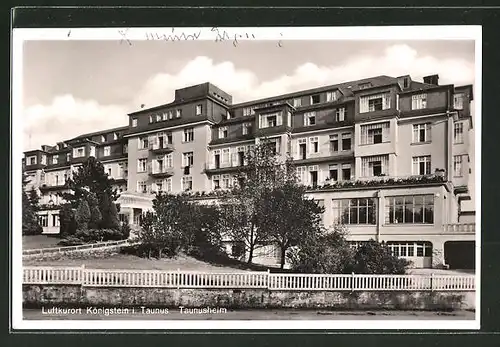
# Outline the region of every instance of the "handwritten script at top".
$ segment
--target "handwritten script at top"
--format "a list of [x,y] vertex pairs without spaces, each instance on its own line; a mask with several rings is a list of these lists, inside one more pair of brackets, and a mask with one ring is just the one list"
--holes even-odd
[[[178,31],[174,28],[172,28],[170,33],[150,32],[146,32],[146,40],[169,41],[194,41],[199,39],[202,35],[201,30],[196,32],[187,33],[182,31]],[[256,39],[256,37],[253,33],[247,32],[239,32],[233,33],[214,27],[209,31],[215,42],[231,41],[234,47],[238,46],[239,42],[238,40],[249,40]],[[128,28],[125,30],[119,30],[119,34],[121,35],[121,39],[120,43],[126,42],[130,45],[132,45],[131,41],[127,37]],[[282,42],[280,39],[276,46],[282,47]],[[207,39],[204,36],[203,39]]]

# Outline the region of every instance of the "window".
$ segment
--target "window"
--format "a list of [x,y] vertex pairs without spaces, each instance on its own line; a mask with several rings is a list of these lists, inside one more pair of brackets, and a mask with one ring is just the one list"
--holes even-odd
[[224,148],[226,149],[222,149],[222,163],[227,164],[229,163],[230,153],[230,149],[228,148]]
[[462,143],[464,142],[463,131],[463,123],[461,122],[458,122],[454,123],[454,143]]
[[342,150],[345,151],[350,150],[351,148],[351,133],[343,133],[342,136]]
[[301,98],[297,98],[293,99],[293,105],[295,108],[300,107],[302,106],[302,102]]
[[106,136],[105,135],[101,135],[101,142],[106,142]]
[[342,180],[351,180],[351,165],[349,164],[342,164]]
[[319,175],[318,173],[319,169],[318,165],[313,165],[315,166],[310,166],[308,167],[309,175],[309,181],[313,187],[316,187],[318,185]]
[[431,156],[421,156],[417,157],[413,157],[413,175],[429,175],[431,172]]
[[329,180],[332,181],[338,181],[339,176],[338,175],[338,165],[336,164],[332,164],[330,165],[329,166]]
[[332,200],[333,208],[333,213],[334,223],[339,224],[376,224],[376,215],[377,211],[375,199],[373,198],[357,198],[353,199],[336,199]]
[[387,246],[391,252],[392,256],[405,257],[416,257],[414,256],[423,257],[432,257],[432,244],[429,242],[387,242]]
[[372,83],[370,82],[365,82],[367,83],[362,83],[358,85],[359,87],[359,89],[366,89],[371,87],[372,85]]
[[169,120],[173,119],[173,112],[174,111],[170,110],[168,112],[168,119],[171,119]]
[[255,114],[254,107],[248,107],[243,109],[243,116],[249,116]]
[[104,156],[110,156],[111,152],[111,147],[109,146],[105,146],[104,149]]
[[112,167],[110,166],[105,166],[105,173],[110,177],[112,177]]
[[299,159],[306,159],[307,157],[307,139],[305,138],[301,138],[303,139],[298,139],[298,143]]
[[163,180],[157,180],[155,183],[155,190],[156,192],[160,192],[164,191],[165,186]]
[[321,103],[320,102],[320,95],[318,94],[314,95],[313,94],[310,98],[310,104],[312,105]]
[[304,114],[304,126],[312,126],[316,124],[316,113],[314,112],[309,112]]
[[182,111],[181,109],[177,109],[176,112],[176,118],[180,118],[182,115]]
[[182,190],[185,191],[191,191],[193,187],[192,186],[192,177],[190,176],[183,176],[182,179]]
[[183,142],[193,142],[194,140],[194,128],[188,128],[184,130],[184,137]]
[[138,122],[137,118],[132,118],[132,127],[137,127],[138,123]]
[[252,133],[252,123],[248,122],[249,123],[243,123],[242,131],[243,135],[247,135]]
[[371,144],[375,144],[389,141],[390,122],[383,122],[385,123],[370,124],[361,126],[361,139],[360,143],[363,145]]
[[335,115],[335,121],[340,122],[345,120],[345,108],[340,108],[336,110]]
[[409,87],[409,78],[407,77],[406,76],[403,80],[403,88],[405,89]]
[[377,156],[363,157],[361,161],[361,173],[362,177],[371,177],[382,176],[387,175],[388,171],[389,163],[389,155],[383,155],[381,156]]
[[183,153],[183,165],[184,167],[189,166],[193,166],[194,162],[194,159],[193,152],[185,152],[187,153]]
[[147,182],[143,181],[139,181],[137,184],[137,191],[138,193],[142,193],[144,194],[148,193],[148,191]]
[[202,105],[200,104],[196,106],[196,115],[201,115],[202,113]]
[[282,125],[282,114],[280,111],[279,113],[269,114],[260,116],[260,127],[262,128],[266,128],[280,126]]
[[226,175],[222,175],[222,188],[225,189],[230,188],[230,181],[231,183],[230,175],[224,174]]
[[306,171],[306,167],[297,167],[296,170],[297,177],[300,183],[305,185],[307,184]]
[[32,157],[28,157],[27,160],[28,165],[35,165],[37,162],[37,157],[35,156],[30,156]]
[[463,101],[464,97],[463,94],[454,94],[454,108],[458,110],[463,110]]
[[335,135],[330,135],[330,152],[335,152],[339,151],[339,135],[337,134],[333,134]]
[[52,226],[57,227],[61,226],[60,225],[59,219],[59,215],[54,215],[56,214],[52,215]]
[[67,153],[66,156],[66,161],[69,162],[71,158],[71,153]]
[[318,153],[319,151],[319,138],[317,137],[310,137],[309,140],[310,144],[309,149],[310,149],[310,153]]
[[158,122],[162,121],[162,114],[158,113],[157,113],[155,117],[156,117],[156,122]]
[[165,181],[165,186],[166,184],[165,191],[167,192],[171,192],[172,190],[172,178],[167,178]]
[[375,111],[390,109],[391,107],[391,98],[389,93],[384,94],[374,95],[362,97],[360,99],[360,113],[374,112]]
[[58,156],[56,155],[55,154],[52,158],[52,164],[58,164]]
[[212,178],[212,185],[214,190],[220,188],[220,175],[214,175]]
[[430,123],[426,123],[424,124],[417,124],[413,125],[413,143],[419,143],[430,142],[431,140],[431,125]]
[[137,171],[140,172],[146,172],[147,170],[147,159],[145,158],[141,158],[143,159],[138,159],[138,167]]
[[219,139],[227,138],[228,134],[228,127],[226,126],[224,127],[220,127],[218,130]]
[[149,147],[149,142],[148,137],[143,137],[139,139],[139,149],[148,149]]
[[155,116],[151,115],[149,117],[149,123],[153,123],[154,121],[154,117]]
[[48,215],[39,215],[39,223],[41,227],[48,227]]
[[168,120],[168,113],[169,112],[165,111],[163,112],[162,113],[162,120],[164,121]]
[[113,132],[113,138],[114,140],[118,140],[119,134],[115,132],[114,134]]
[[337,93],[334,91],[330,91],[332,92],[328,92],[326,93],[327,101],[328,102],[332,102],[337,100]]
[[73,157],[75,158],[84,157],[85,155],[85,149],[84,147],[80,147],[78,148],[74,148],[73,151]]
[[128,144],[124,144],[123,147],[123,153],[128,153]]
[[453,158],[453,166],[454,176],[459,177],[463,176],[462,175],[462,155],[455,155]]
[[412,95],[412,110],[423,109],[427,108],[426,107],[426,104],[427,94],[420,94],[416,95]]
[[386,197],[385,202],[386,206],[385,211],[385,223],[390,224],[397,224],[401,223],[406,224],[433,224],[434,220],[434,195],[429,195],[402,196],[392,197]]

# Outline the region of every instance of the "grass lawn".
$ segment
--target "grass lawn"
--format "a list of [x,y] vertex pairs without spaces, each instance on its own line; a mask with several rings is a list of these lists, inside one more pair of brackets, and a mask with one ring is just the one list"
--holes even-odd
[[148,259],[130,255],[120,254],[116,254],[105,258],[73,259],[69,258],[54,260],[39,260],[27,259],[22,261],[24,266],[79,266],[84,265],[88,268],[105,269],[127,269],[150,270],[178,271],[177,270],[185,271],[216,272],[235,272],[250,271],[233,265],[219,265],[207,263],[185,255],[180,255],[175,258],[169,259]]
[[46,235],[30,235],[28,236],[26,235],[22,237],[22,244],[23,250],[30,249],[38,249],[43,248],[60,247],[56,244],[61,240],[58,238],[54,237],[50,237]]

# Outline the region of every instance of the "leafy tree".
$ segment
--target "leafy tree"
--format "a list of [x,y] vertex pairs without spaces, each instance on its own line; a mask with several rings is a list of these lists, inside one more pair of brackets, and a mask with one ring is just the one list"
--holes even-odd
[[101,223],[102,217],[101,213],[99,209],[97,197],[93,194],[89,194],[88,200],[88,204],[90,208],[90,220],[88,225],[89,229],[97,229],[100,223]]
[[302,239],[306,238],[310,235],[317,235],[321,229],[321,215],[324,211],[324,208],[319,206],[314,200],[310,199],[305,196],[305,187],[301,186],[294,182],[288,181],[282,186],[263,193],[262,200],[258,208],[258,227],[272,244],[277,245],[280,249],[280,267],[283,268],[285,264],[286,252],[290,247],[298,245]]
[[83,199],[87,199],[90,194],[94,194],[99,202],[99,206],[102,206],[105,196],[112,202],[116,201],[119,196],[117,192],[112,186],[113,180],[108,177],[104,170],[104,166],[98,161],[94,157],[90,157],[87,161],[74,172],[67,180],[67,186],[72,192],[60,194],[60,195],[76,209],[79,203]]
[[86,199],[82,199],[80,202],[76,211],[75,218],[78,230],[87,230],[89,226],[89,223],[91,219],[91,214],[90,210],[89,205]]
[[101,228],[108,229],[119,229],[120,225],[117,208],[116,204],[115,204],[107,193],[103,193],[100,203],[100,207],[102,218],[100,224]]
[[363,242],[361,246],[357,248],[354,258],[354,273],[371,274],[404,274],[411,263],[405,259],[393,256],[390,250],[385,243],[378,242],[373,239],[367,242]]
[[43,233],[43,228],[40,226],[37,213],[38,209],[38,202],[39,198],[35,190],[31,190],[29,196],[26,192],[26,187],[28,183],[27,176],[23,173],[22,182],[22,235],[34,235]]
[[77,229],[77,225],[75,217],[75,210],[71,206],[71,205],[67,203],[63,205],[59,211],[60,225],[60,232],[59,234],[61,238],[66,238],[75,235]]
[[354,258],[355,250],[351,248],[346,239],[347,229],[342,225],[335,225],[332,231],[323,229],[319,234],[309,234],[302,238],[297,246],[294,246],[287,255],[295,271],[302,273],[339,274],[352,272],[354,268]]
[[244,245],[245,251],[248,255],[247,262],[252,263],[255,249],[264,246],[268,239],[265,229],[258,228],[264,223],[259,221],[262,215],[260,211],[263,202],[264,194],[275,188],[282,186],[288,182],[293,182],[296,178],[291,160],[275,153],[275,144],[264,138],[258,144],[245,155],[246,164],[239,172],[239,184],[235,185],[229,194],[221,201],[221,210],[223,222],[221,226],[223,233],[233,240]]

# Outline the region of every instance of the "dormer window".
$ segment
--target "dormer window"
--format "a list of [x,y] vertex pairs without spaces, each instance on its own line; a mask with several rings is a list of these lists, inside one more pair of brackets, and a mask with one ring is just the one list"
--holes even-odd
[[157,113],[159,114],[156,114],[156,122],[159,122],[163,119],[162,118],[161,114]]
[[463,98],[464,100],[463,94],[455,94],[454,97],[454,109],[461,110],[463,110]]
[[403,80],[403,87],[404,89],[409,88],[409,82],[410,82],[408,77],[405,77]]
[[314,112],[309,112],[304,114],[304,126],[312,126],[316,124],[316,113]]
[[296,98],[294,99],[293,100],[293,105],[295,108],[300,107],[301,107],[302,103],[302,102],[301,98]]
[[150,115],[149,118],[149,123],[153,123],[154,121],[154,119],[152,115]]
[[372,87],[372,83],[370,82],[365,83],[359,84],[359,88],[362,89],[366,89]]
[[412,95],[412,110],[423,109],[425,109],[427,105],[426,104],[427,94],[420,94],[416,95]]
[[58,156],[56,155],[55,154],[52,158],[52,164],[58,164]]
[[310,98],[310,104],[312,105],[321,103],[320,102],[320,95],[318,94],[314,95],[313,94]]
[[219,139],[226,138],[227,138],[228,134],[228,127],[222,127],[218,129],[219,133]]
[[106,136],[105,135],[101,135],[101,142],[106,142]]
[[202,104],[200,104],[196,106],[196,115],[198,116],[202,114]]
[[168,120],[168,112],[164,111],[162,114],[162,120],[164,121]]
[[117,135],[119,134],[115,132],[113,135],[113,139],[116,140],[117,140],[119,135]]
[[132,127],[137,127],[138,123],[138,122],[137,118],[132,118]]
[[180,118],[182,115],[182,111],[181,109],[177,109],[176,112],[176,118]]
[[327,95],[327,102],[332,102],[337,100],[337,92],[335,91],[329,91],[331,92],[327,92],[326,97]]

